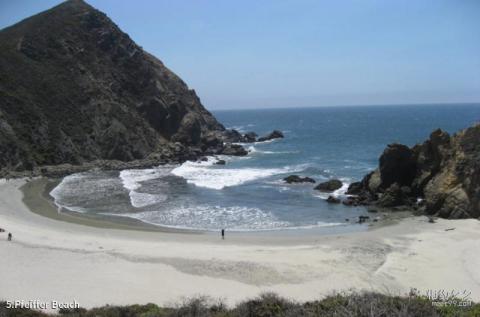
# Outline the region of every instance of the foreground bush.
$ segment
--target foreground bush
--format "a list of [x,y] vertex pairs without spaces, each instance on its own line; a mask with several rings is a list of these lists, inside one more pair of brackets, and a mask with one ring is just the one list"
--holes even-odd
[[[337,294],[329,296],[321,300],[301,303],[286,299],[270,293],[266,293],[256,298],[239,303],[236,307],[228,308],[221,302],[216,302],[206,297],[202,297],[186,300],[175,307],[162,308],[154,304],[123,306],[107,306],[89,309],[60,310],[56,316],[61,317],[189,317],[305,317],[309,316],[366,317],[425,317],[429,316],[466,317],[480,317],[480,304],[474,304],[468,307],[450,306],[439,307],[434,305],[426,297],[418,296],[401,297],[370,293]],[[52,316],[37,311],[25,309],[7,309],[3,301],[0,305],[0,317],[18,316],[23,317],[48,317]]]

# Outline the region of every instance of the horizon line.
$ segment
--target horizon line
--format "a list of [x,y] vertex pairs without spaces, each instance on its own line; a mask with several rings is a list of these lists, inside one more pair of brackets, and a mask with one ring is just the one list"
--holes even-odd
[[474,102],[441,102],[437,103],[433,102],[423,103],[403,103],[381,104],[349,104],[327,105],[305,106],[294,107],[296,106],[262,107],[251,107],[243,108],[239,107],[229,108],[217,108],[209,109],[206,107],[208,111],[237,111],[246,110],[244,111],[253,110],[270,110],[293,109],[301,109],[324,108],[330,108],[361,107],[381,107],[404,106],[438,106],[467,105],[480,106],[480,101],[476,101]]

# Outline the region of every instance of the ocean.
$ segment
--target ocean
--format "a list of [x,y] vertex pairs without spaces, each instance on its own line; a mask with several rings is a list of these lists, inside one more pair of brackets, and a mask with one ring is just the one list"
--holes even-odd
[[232,231],[253,231],[322,228],[341,226],[346,230],[354,230],[355,224],[344,221],[367,213],[364,207],[347,207],[340,204],[329,204],[324,200],[329,196],[313,189],[314,185],[309,183],[289,185],[281,180],[291,174],[313,177],[318,183],[333,178],[339,178],[345,185],[333,194],[341,197],[350,183],[358,180],[377,166],[379,157],[386,145],[397,142],[411,146],[425,140],[434,129],[440,128],[452,133],[480,121],[480,105],[446,105],[350,106],[335,107],[215,111],[214,116],[227,127],[236,129],[241,132],[256,131],[260,136],[276,129],[283,131],[285,138],[272,141],[245,145],[250,152],[247,157],[225,157],[227,164],[223,166],[214,164],[214,159],[204,162],[187,162],[179,166],[165,166],[149,169],[108,172],[100,171],[75,174],[65,177],[51,193],[57,205],[70,211],[92,215],[134,218],[150,224],[174,228],[216,231],[222,228]]

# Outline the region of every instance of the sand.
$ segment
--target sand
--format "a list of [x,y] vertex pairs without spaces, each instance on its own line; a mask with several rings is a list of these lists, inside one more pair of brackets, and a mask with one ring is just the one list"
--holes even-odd
[[[229,306],[269,290],[300,301],[316,299],[336,291],[370,290],[394,294],[405,294],[413,287],[422,292],[443,289],[447,290],[468,291],[472,300],[480,301],[480,222],[476,220],[439,220],[435,223],[428,223],[426,217],[408,217],[394,224],[360,232],[320,235],[314,231],[297,234],[265,234],[253,235],[228,233],[224,241],[216,234],[153,230],[134,230],[135,224],[127,224],[123,227],[100,224],[67,222],[55,216],[54,208],[42,195],[45,186],[31,186],[26,199],[20,189],[27,180],[0,180],[0,227],[8,231],[0,234],[0,300],[31,300],[69,302],[76,301],[85,308],[110,304],[119,305],[153,303],[161,305],[172,305],[192,296],[205,295],[224,300]],[[7,242],[7,232],[13,232],[13,241]],[[40,214],[31,212],[27,205],[34,209],[42,209]]]

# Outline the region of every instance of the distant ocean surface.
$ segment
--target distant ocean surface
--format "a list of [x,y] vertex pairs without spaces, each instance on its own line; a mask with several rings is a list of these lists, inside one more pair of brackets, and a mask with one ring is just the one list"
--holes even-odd
[[406,105],[402,106],[361,106],[287,109],[214,111],[214,116],[228,128],[233,128],[242,132],[255,131],[261,136],[275,129],[283,131],[286,138],[269,142],[244,145],[251,153],[246,157],[227,157],[225,166],[213,165],[213,160],[199,163],[187,162],[180,166],[164,166],[152,169],[81,173],[68,176],[51,192],[57,205],[76,212],[97,215],[111,215],[134,218],[150,224],[186,229],[251,231],[326,227],[337,226],[354,226],[345,222],[345,218],[352,218],[365,213],[365,209],[340,205],[332,205],[325,202],[326,195],[314,190],[312,184],[288,185],[281,180],[292,173],[312,177],[320,182],[333,178],[341,179],[345,186],[334,194],[342,195],[350,182],[359,180],[377,166],[379,156],[387,144],[397,142],[409,145],[424,141],[434,129],[440,128],[452,133],[480,121],[480,105]]

